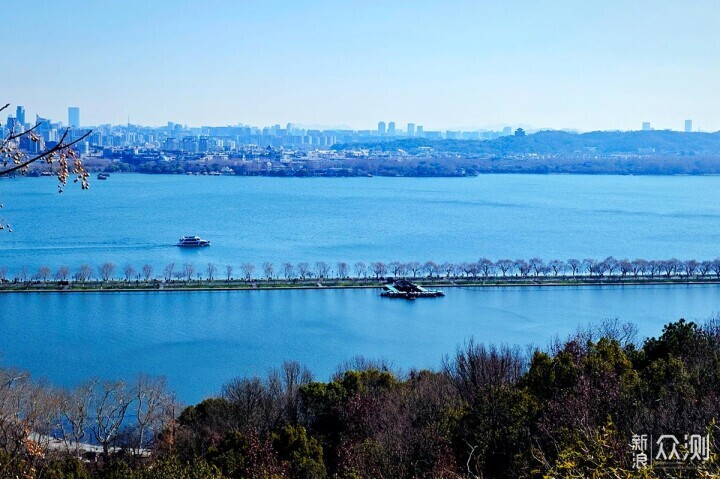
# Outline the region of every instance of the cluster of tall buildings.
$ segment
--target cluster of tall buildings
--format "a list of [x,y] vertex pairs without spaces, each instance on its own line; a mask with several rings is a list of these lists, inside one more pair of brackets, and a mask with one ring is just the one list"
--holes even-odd
[[[86,153],[92,148],[143,148],[149,150],[193,153],[216,152],[233,152],[248,146],[302,149],[324,149],[339,143],[347,144],[378,141],[379,139],[396,138],[452,139],[457,140],[491,140],[499,137],[512,135],[512,129],[507,127],[500,131],[472,131],[444,130],[428,131],[421,125],[407,123],[405,129],[399,129],[395,122],[379,121],[375,130],[359,130],[337,129],[322,130],[304,128],[289,122],[284,128],[278,124],[263,128],[245,125],[214,127],[189,127],[173,122],[161,127],[151,127],[136,125],[102,125],[90,127],[94,132],[76,149]],[[72,140],[84,134],[87,129],[81,128],[80,107],[68,107],[67,125],[37,116],[34,123],[28,121],[24,107],[18,105],[13,116],[8,116],[7,122],[0,130],[4,137],[10,132],[18,133],[35,127],[35,132],[43,138],[46,146],[58,141],[69,126],[68,140]],[[24,138],[21,147],[32,152],[41,146]],[[693,132],[692,120],[685,120],[684,131]],[[653,130],[650,122],[643,122],[642,130]]]
[[[15,116],[11,115],[7,117],[7,122],[0,127],[0,133],[4,138],[9,134],[19,134],[34,128],[34,132],[44,141],[45,146],[52,146],[59,141],[66,128],[62,122],[57,122],[35,115],[35,122],[30,122],[26,116],[26,112],[24,106],[17,106],[15,112]],[[68,123],[67,127],[70,127],[66,139],[70,141],[80,137],[85,131],[80,129],[80,108],[71,106],[68,110]],[[38,152],[42,147],[41,143],[32,141],[26,136],[20,137],[20,148],[33,153]],[[81,152],[89,147],[89,143],[85,142],[77,147]]]
[[417,125],[414,123],[408,123],[406,130],[397,130],[395,121],[387,123],[383,121],[379,121],[377,129],[377,134],[381,136],[388,136],[393,137],[397,136],[404,137],[424,137],[424,129],[422,125]]
[[[339,143],[358,143],[375,141],[387,138],[414,138],[470,140],[489,139],[512,134],[511,128],[506,128],[501,131],[425,131],[422,125],[409,122],[404,130],[398,129],[395,122],[380,121],[376,130],[329,129],[325,130],[304,128],[289,122],[285,127],[278,124],[266,127],[243,125],[215,127],[188,127],[172,121],[161,127],[151,127],[136,125],[102,125],[86,127],[94,131],[78,148],[82,152],[94,148],[142,148],[151,150],[194,153],[213,152],[232,152],[247,146],[304,149],[324,149]],[[17,133],[36,126],[34,131],[43,137],[47,145],[57,141],[69,126],[69,139],[77,138],[87,131],[82,126],[79,107],[68,107],[67,125],[37,116],[34,124],[27,121],[24,107],[18,106],[14,117],[10,116],[3,128]],[[20,145],[30,150],[39,146]]]
[[425,131],[423,126],[412,123],[408,123],[405,130],[397,129],[395,122],[391,122],[379,121],[376,131],[364,131],[360,132],[369,137],[377,136],[382,137],[412,138],[445,139],[474,140],[488,140],[497,138],[501,136],[508,136],[512,134],[512,128],[506,127],[500,131],[481,131],[477,130],[471,131],[449,130]]
[[[693,132],[693,121],[690,119],[688,119],[684,121],[684,127],[683,132],[688,133]],[[651,123],[646,121],[642,123],[642,131],[652,131],[653,129]]]

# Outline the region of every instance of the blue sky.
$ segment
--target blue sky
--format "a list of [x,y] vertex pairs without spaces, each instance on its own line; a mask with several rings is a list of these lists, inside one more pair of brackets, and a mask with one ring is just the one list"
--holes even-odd
[[83,124],[130,122],[155,125],[171,121],[195,125],[296,123],[372,129],[379,120],[424,124],[426,129],[475,128],[503,124],[554,128],[601,129],[638,129],[642,121],[652,121],[653,127],[679,129],[687,117],[706,132],[720,130],[720,4],[717,0],[595,1],[298,1],[42,0],[24,4],[6,1],[2,37],[6,53],[3,65],[2,101],[25,105],[27,111],[67,121],[67,105],[80,106]]

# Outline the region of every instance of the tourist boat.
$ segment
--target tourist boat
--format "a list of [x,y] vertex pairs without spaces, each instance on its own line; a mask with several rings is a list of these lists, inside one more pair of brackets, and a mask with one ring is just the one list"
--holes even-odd
[[399,298],[411,300],[415,300],[417,298],[440,297],[445,296],[443,292],[439,290],[430,290],[406,280],[400,279],[402,280],[396,280],[391,284],[387,284],[383,286],[383,291],[381,292],[381,296],[391,298]]
[[97,179],[100,180],[106,180],[108,179],[110,175],[107,173],[100,173],[97,175]]
[[210,246],[210,241],[202,239],[197,236],[185,236],[180,239],[176,246],[187,247],[199,247]]

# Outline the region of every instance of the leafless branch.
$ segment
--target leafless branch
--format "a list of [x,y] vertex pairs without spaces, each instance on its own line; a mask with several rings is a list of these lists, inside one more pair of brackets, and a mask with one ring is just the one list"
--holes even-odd
[[59,151],[70,148],[90,135],[93,130],[89,130],[79,138],[69,143],[65,144],[63,143],[69,131],[68,127],[65,131],[60,141],[58,144],[38,155],[29,159],[22,163],[14,166],[5,170],[0,170],[0,176],[8,174],[21,169],[39,160],[47,157]]

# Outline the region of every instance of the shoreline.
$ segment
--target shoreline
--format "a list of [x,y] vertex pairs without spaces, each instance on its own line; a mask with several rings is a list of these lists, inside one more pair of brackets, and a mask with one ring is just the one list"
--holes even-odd
[[[129,282],[121,281],[99,282],[95,281],[82,284],[61,285],[55,281],[44,283],[32,282],[27,284],[11,283],[0,284],[0,293],[91,293],[138,292],[155,292],[170,293],[174,292],[241,291],[316,290],[330,289],[334,290],[351,289],[382,289],[383,285],[391,282],[362,281],[355,284],[339,281],[317,282],[313,284],[306,282],[299,284],[281,282],[277,280],[257,280],[252,282],[219,280],[207,281],[194,280],[189,282],[180,281],[166,282]],[[689,279],[677,278],[634,278],[630,279],[610,278],[584,278],[568,279],[554,278],[530,279],[509,278],[504,280],[495,278],[483,281],[459,279],[430,281],[426,279],[410,279],[420,286],[432,288],[513,288],[546,287],[558,288],[566,287],[615,286],[656,286],[660,285],[677,286],[720,285],[720,278],[699,278]]]

